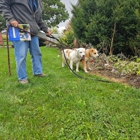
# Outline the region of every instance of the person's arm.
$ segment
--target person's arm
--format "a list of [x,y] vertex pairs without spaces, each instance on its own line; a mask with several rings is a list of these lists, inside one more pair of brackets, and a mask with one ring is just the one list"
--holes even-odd
[[45,24],[42,19],[43,18],[41,18],[38,24],[41,30],[45,32],[47,36],[50,36],[51,34],[51,32]]

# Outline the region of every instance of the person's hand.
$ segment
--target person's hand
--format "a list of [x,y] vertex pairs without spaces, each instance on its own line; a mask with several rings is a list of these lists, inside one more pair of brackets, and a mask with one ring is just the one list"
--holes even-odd
[[46,33],[46,36],[50,36],[51,35],[51,31],[49,29]]
[[18,27],[18,23],[19,24],[16,20],[13,21],[9,23],[14,27]]

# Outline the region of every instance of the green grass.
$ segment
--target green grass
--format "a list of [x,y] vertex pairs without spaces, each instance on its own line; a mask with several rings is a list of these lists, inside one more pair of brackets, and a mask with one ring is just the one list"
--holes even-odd
[[6,48],[0,48],[0,140],[140,140],[140,89],[136,89],[117,83],[109,83],[96,81],[101,78],[91,75],[86,74],[81,68],[79,74],[85,77],[94,78],[94,80],[86,80],[78,78],[70,72],[70,71],[67,67],[61,68],[61,58],[57,57],[58,53],[58,49],[41,47],[43,58],[43,69],[44,73],[48,73],[50,77],[42,78],[33,76],[31,65],[30,55],[28,55],[27,62],[27,72],[30,83],[26,85],[19,84],[17,80],[13,48],[10,48],[11,68],[12,75],[8,77],[7,54]]

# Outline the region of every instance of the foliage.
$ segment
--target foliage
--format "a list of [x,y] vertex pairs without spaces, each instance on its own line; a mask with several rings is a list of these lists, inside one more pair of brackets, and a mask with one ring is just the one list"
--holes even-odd
[[51,33],[54,34],[58,34],[58,31],[57,27],[52,27],[51,29]]
[[137,75],[140,75],[140,69],[138,72],[137,70]]
[[122,75],[131,74],[129,75],[134,74],[135,74],[139,75],[140,67],[140,63],[138,63],[133,61],[129,62],[127,61],[123,61],[117,60],[119,61],[114,64],[114,65],[117,70],[121,72]]
[[136,58],[136,62],[139,63],[140,63],[140,58]]
[[70,47],[68,48],[72,48],[73,46],[73,41],[75,37],[74,33],[72,29],[70,29],[68,30],[63,32],[63,34],[61,38],[62,43],[66,44],[66,45]]
[[140,64],[138,60],[140,59],[136,57],[133,57],[130,59],[127,58],[121,54],[120,55],[122,56],[119,56],[119,53],[117,56],[113,55],[109,56],[108,58],[108,62],[114,66],[111,68],[116,69],[114,70],[120,73],[120,75],[124,76],[125,75],[139,75],[140,68]]
[[0,31],[2,31],[5,27],[6,29],[6,22],[4,18],[3,18],[1,14],[0,15]]
[[52,25],[53,27],[57,25],[61,22],[64,22],[67,18],[68,20],[68,11],[66,9],[64,4],[59,0],[42,0],[43,6],[43,18],[47,25],[51,27]]
[[54,48],[40,47],[43,54],[43,67],[44,72],[49,74],[49,76],[45,78],[35,77],[32,74],[30,56],[27,57],[27,72],[30,82],[28,85],[20,85],[17,80],[16,73],[16,69],[14,57],[14,49],[10,48],[11,67],[12,75],[8,77],[7,62],[7,52],[6,48],[0,48],[0,97],[0,139],[3,140],[15,140],[13,139],[22,140],[86,140],[114,140],[134,139],[137,140],[140,138],[140,108],[139,104],[140,96],[140,90],[116,83],[109,83],[98,81],[99,77],[87,74],[80,70],[79,74],[87,78],[93,78],[93,80],[87,80],[79,78],[72,74],[67,67],[61,68],[61,59],[57,58],[58,50]]
[[[84,42],[88,43],[92,43],[93,45],[97,45],[101,43],[101,42],[105,42],[106,45],[110,47],[111,45],[111,40],[113,43],[113,52],[116,54],[122,52],[126,55],[130,55],[135,54],[134,50],[138,50],[140,41],[139,39],[140,31],[140,1],[134,0],[126,0],[128,1],[122,0],[105,0],[107,1],[101,0],[88,0],[90,1],[79,0],[79,6],[78,7],[73,5],[73,11],[72,9],[73,17],[71,23],[73,29],[78,38]],[[114,37],[113,35],[114,32]]]
[[[64,4],[59,0],[42,0],[42,5],[43,11],[42,16],[44,21],[48,27],[54,27],[58,25],[60,23],[65,21],[69,17],[68,12],[66,9]],[[5,20],[3,19],[1,15],[0,16],[0,26],[1,24],[0,30],[4,29],[6,24],[5,25]]]

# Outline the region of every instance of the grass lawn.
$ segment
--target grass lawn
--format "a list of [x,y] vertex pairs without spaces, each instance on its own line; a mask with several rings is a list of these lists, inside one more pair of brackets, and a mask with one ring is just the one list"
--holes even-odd
[[6,48],[0,48],[0,140],[140,140],[140,89],[136,89],[117,83],[109,83],[96,81],[101,78],[91,75],[86,74],[81,68],[79,74],[85,77],[94,78],[94,80],[86,80],[78,78],[70,72],[70,71],[67,67],[61,68],[61,57],[57,58],[58,50],[54,48],[40,47],[43,55],[43,72],[49,74],[49,76],[44,78],[34,77],[32,73],[30,55],[28,55],[27,62],[27,72],[30,83],[26,85],[19,84],[17,80],[14,56],[14,49],[10,47],[11,69],[12,75],[8,76],[7,56],[7,52]]

